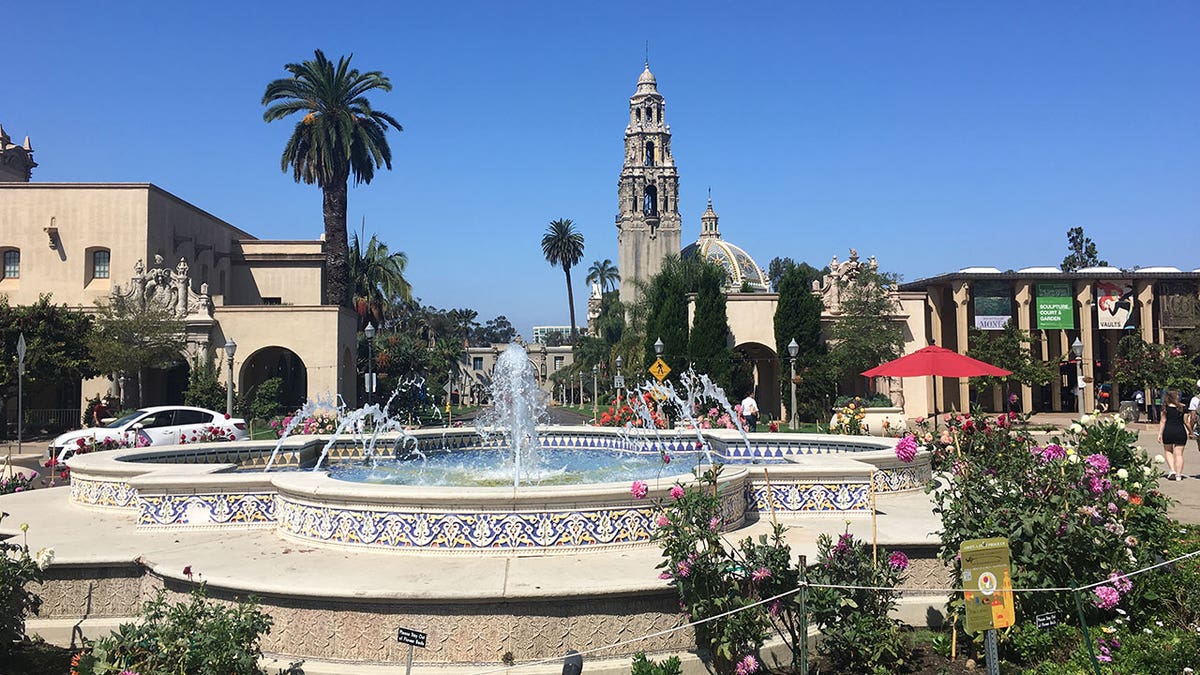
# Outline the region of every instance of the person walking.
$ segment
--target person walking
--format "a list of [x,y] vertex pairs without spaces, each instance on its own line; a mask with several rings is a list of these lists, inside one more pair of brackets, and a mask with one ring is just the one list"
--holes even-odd
[[1197,394],[1192,397],[1188,406],[1188,427],[1191,435],[1197,439],[1198,446],[1200,443],[1200,381],[1197,381]]
[[1179,390],[1172,389],[1165,393],[1159,426],[1158,441],[1163,444],[1168,470],[1167,480],[1181,481],[1184,477],[1184,462],[1183,453],[1192,425],[1192,417],[1187,411],[1187,406],[1181,402]]
[[741,403],[741,414],[745,419],[748,431],[755,432],[759,414],[759,410],[753,395],[753,391],[750,391]]

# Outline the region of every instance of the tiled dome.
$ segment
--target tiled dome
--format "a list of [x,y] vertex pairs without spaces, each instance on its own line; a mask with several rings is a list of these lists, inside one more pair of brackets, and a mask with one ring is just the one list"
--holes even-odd
[[727,272],[727,282],[724,289],[728,292],[739,292],[745,285],[757,292],[765,292],[771,289],[766,273],[743,249],[721,238],[717,225],[718,217],[709,198],[708,206],[702,217],[702,231],[699,239],[694,243],[684,248],[681,253],[681,258],[700,257],[719,265]]

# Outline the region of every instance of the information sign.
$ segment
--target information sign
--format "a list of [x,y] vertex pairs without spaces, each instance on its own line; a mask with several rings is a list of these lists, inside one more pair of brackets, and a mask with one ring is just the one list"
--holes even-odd
[[960,548],[966,616],[966,631],[972,633],[1011,626],[1015,621],[1015,610],[1011,588],[1010,553],[1007,538],[989,538],[964,541]]
[[426,648],[427,634],[419,631],[400,627],[402,628],[398,628],[397,638],[398,642],[417,647]]
[[669,374],[671,370],[667,364],[660,357],[649,367],[649,372],[661,383]]
[[1036,329],[1075,329],[1071,283],[1036,283]]
[[617,375],[614,379],[614,388],[619,389],[625,387],[625,380],[623,376]]

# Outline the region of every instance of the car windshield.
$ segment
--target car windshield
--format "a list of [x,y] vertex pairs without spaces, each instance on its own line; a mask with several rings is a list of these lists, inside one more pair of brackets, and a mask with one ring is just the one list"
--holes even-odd
[[120,428],[128,424],[134,420],[144,415],[146,411],[137,411],[135,412],[120,418],[103,426],[103,428],[108,428],[113,429]]

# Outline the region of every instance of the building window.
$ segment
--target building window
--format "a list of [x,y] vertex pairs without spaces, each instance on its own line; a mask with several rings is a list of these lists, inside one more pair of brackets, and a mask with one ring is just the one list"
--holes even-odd
[[110,278],[110,251],[106,249],[94,250],[92,254],[93,279],[106,279]]
[[20,277],[20,251],[16,249],[9,249],[4,251],[3,256],[3,273],[1,278],[6,279],[15,279]]
[[281,297],[262,297],[262,304],[267,305],[281,305],[282,301]]
[[557,372],[563,367],[564,357],[560,356],[554,356],[554,370]]
[[483,371],[483,357],[473,357],[472,362],[472,369],[475,371]]

